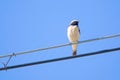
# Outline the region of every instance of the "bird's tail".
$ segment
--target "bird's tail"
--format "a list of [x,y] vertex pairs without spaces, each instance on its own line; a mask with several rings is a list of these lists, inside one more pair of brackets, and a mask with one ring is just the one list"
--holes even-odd
[[73,56],[76,56],[77,52],[78,51],[73,51]]
[[77,52],[77,44],[73,44],[72,46],[73,56],[76,56]]

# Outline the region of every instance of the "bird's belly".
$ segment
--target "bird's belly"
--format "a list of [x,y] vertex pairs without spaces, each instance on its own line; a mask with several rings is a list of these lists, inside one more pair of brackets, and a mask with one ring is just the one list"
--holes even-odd
[[77,26],[73,27],[69,27],[68,30],[68,38],[70,41],[71,42],[78,42],[79,37],[80,33],[79,35],[79,30]]

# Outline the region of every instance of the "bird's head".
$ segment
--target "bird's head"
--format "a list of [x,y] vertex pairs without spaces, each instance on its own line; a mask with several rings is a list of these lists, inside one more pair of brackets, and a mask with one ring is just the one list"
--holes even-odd
[[78,25],[79,21],[77,20],[72,20],[70,24],[71,25]]

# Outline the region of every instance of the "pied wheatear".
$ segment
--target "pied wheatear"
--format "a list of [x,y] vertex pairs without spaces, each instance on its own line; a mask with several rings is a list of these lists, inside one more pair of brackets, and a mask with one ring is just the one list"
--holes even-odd
[[73,43],[72,46],[73,56],[76,56],[77,52],[77,45],[79,38],[80,34],[80,30],[78,25],[79,21],[78,20],[74,20],[72,21],[71,22],[69,26],[68,25],[67,34],[68,38],[71,43]]

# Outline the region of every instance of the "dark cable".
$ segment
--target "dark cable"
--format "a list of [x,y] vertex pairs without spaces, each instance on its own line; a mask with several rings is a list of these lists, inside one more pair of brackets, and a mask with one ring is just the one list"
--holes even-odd
[[3,68],[5,67],[1,68],[0,67],[0,71],[8,69],[7,70],[9,69],[20,68],[22,67],[35,65],[39,64],[43,64],[53,62],[64,60],[76,58],[90,56],[99,54],[108,53],[106,52],[111,52],[120,50],[120,47],[116,47],[118,48],[107,49],[94,52],[91,52],[87,53],[74,56],[70,56],[66,57],[53,59],[41,61],[34,62],[22,64],[10,66]]

